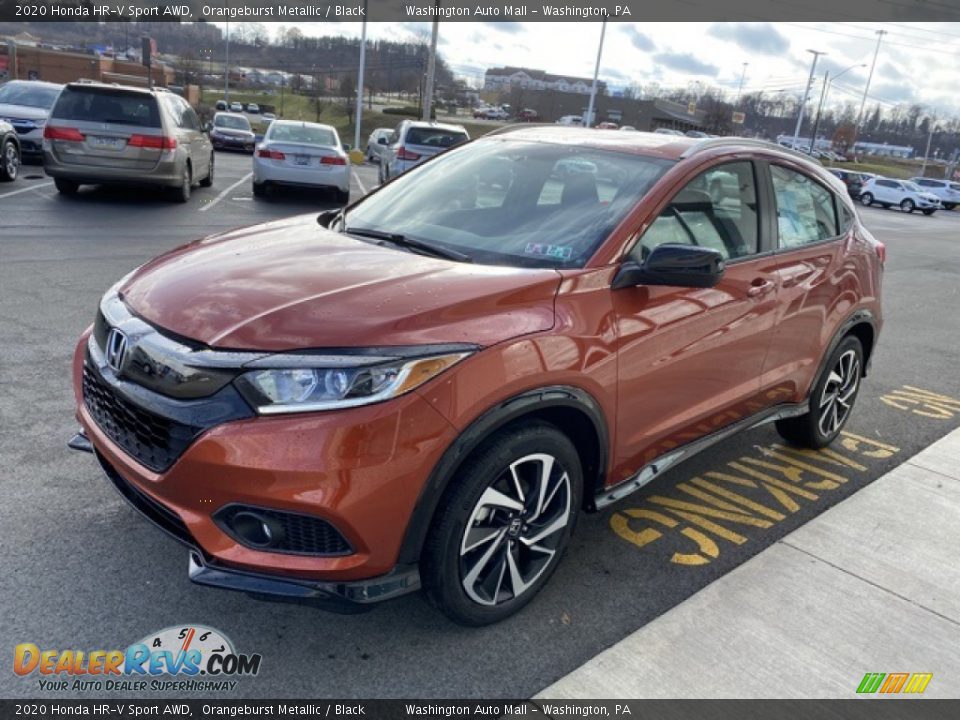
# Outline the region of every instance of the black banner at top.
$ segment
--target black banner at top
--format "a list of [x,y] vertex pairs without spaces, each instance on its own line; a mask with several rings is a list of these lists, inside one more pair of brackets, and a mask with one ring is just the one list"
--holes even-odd
[[505,2],[501,0],[0,0],[0,21],[63,21],[67,20],[117,22],[141,21],[160,22],[204,21],[305,22],[356,22],[364,19],[377,22],[408,22],[440,20],[446,22],[575,22],[607,20],[617,22],[662,21],[754,21],[758,20],[823,21],[960,21],[960,0],[826,0],[546,0]]

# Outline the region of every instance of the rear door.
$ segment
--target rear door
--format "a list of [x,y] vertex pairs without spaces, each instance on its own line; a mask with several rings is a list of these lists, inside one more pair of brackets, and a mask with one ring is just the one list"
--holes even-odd
[[[66,164],[134,170],[151,170],[158,162],[162,153],[158,140],[164,135],[159,107],[156,99],[151,93],[96,86],[67,86],[62,92],[51,114],[50,125],[62,129],[60,139],[51,140],[52,151],[57,160]],[[66,134],[67,130],[75,130],[80,134],[71,137]]]
[[777,223],[776,249],[770,265],[778,275],[779,292],[774,334],[763,370],[762,384],[766,393],[779,397],[781,401],[800,402],[804,398],[834,331],[838,314],[856,299],[856,276],[844,262],[844,250],[848,240],[853,217],[842,201],[801,166],[784,161],[765,166],[773,191]]

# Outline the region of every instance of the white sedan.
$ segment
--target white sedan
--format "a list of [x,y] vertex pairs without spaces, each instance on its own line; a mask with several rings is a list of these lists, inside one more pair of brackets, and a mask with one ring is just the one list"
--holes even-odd
[[336,129],[329,125],[285,120],[275,120],[270,125],[253,158],[253,194],[257,197],[264,197],[275,187],[288,186],[327,189],[335,192],[338,204],[346,205],[349,201],[350,181],[349,160],[341,145]]

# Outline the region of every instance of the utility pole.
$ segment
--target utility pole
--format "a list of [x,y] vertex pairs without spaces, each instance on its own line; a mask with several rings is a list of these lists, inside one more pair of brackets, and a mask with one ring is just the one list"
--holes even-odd
[[817,63],[820,55],[826,55],[827,53],[810,49],[806,50],[814,55],[810,73],[801,104],[799,108],[798,117],[792,144],[794,150],[796,149],[803,118],[805,106],[808,99],[812,84]]
[[815,148],[816,139],[818,131],[827,91],[830,81],[829,71],[825,71],[823,86],[816,116],[812,132],[811,142],[809,149],[812,155]]
[[354,149],[360,148],[361,128],[361,122],[363,106],[363,98],[365,59],[366,34],[367,30],[366,14],[367,2],[365,0],[364,5],[364,19],[362,25],[362,29],[360,55],[360,60],[356,93],[355,124],[355,136]]
[[746,74],[747,68],[749,64],[748,62],[743,62],[743,69],[738,89],[737,97],[734,106],[738,107],[741,96]]
[[605,35],[606,21],[603,20],[594,73],[587,113],[586,117],[583,120],[583,126],[590,127],[593,122],[593,117],[598,81],[598,75],[601,59]]
[[864,112],[869,90],[874,72],[882,39],[887,32],[884,30],[877,30],[877,44],[866,83],[853,135],[853,140],[851,145],[855,159],[857,156],[855,146],[863,119]]
[[925,172],[927,165],[936,119],[935,115],[928,116],[929,132],[920,175],[925,177]]
[[224,99],[227,105],[228,111],[230,106],[229,99],[229,44],[230,40],[229,27],[229,21],[226,22],[225,51],[224,80]]

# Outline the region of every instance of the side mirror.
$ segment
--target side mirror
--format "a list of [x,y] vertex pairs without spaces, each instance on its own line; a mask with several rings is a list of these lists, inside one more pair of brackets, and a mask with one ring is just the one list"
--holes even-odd
[[655,247],[642,264],[629,259],[623,263],[614,278],[611,289],[619,289],[641,285],[657,285],[686,287],[707,288],[715,286],[724,274],[724,260],[720,252],[714,249],[697,246],[678,244],[663,244]]
[[387,145],[389,140],[385,137],[382,137],[378,138],[377,143],[381,145]]

